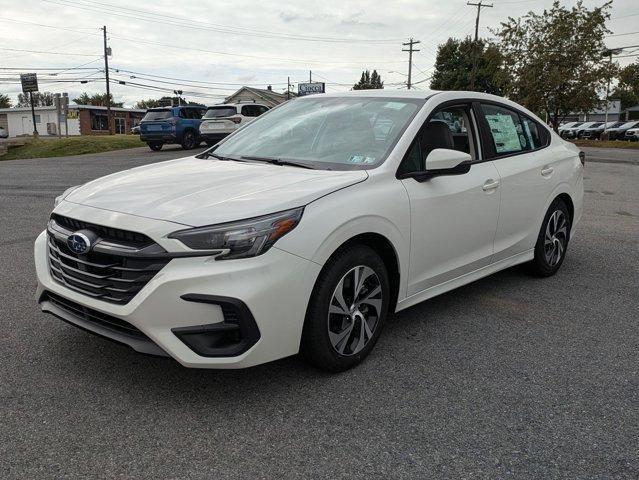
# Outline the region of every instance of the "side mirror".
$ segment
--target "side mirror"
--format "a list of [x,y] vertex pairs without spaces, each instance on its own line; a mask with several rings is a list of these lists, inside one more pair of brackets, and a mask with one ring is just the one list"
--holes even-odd
[[[471,155],[457,150],[439,148],[431,151],[425,159],[426,172],[429,172],[437,174],[445,174],[458,169],[466,164],[469,166],[472,159]],[[466,173],[464,172],[453,172],[456,173]]]

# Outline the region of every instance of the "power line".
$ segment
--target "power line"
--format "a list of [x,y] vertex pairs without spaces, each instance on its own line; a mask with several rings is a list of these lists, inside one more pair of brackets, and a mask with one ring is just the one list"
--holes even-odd
[[[225,85],[248,86],[254,86],[263,85],[264,82],[252,84],[242,83],[227,82],[199,81],[195,81],[187,79],[151,74],[145,73],[137,71],[133,71],[124,69],[117,67],[111,67],[111,71],[114,71],[115,73],[124,72],[135,76],[146,77],[158,78],[168,80],[173,80],[181,82],[187,82],[200,84],[213,85]],[[286,85],[286,83],[269,83],[272,85]]]
[[[314,36],[259,30],[200,21],[172,15],[167,15],[100,2],[76,0],[43,0],[49,3],[76,8],[82,10],[117,16],[156,23],[160,23],[187,28],[213,31],[221,33],[268,38],[301,41],[333,43],[350,43],[357,42],[369,44],[374,43],[390,43],[399,41],[401,39],[366,39]],[[108,8],[93,7],[97,4]]]
[[12,51],[39,54],[55,55],[76,56],[83,56],[94,57],[96,54],[87,54],[68,52],[60,52],[46,51],[36,50],[20,49],[0,47],[0,50]]
[[189,51],[194,52],[201,52],[210,54],[237,57],[258,59],[265,60],[272,60],[297,63],[310,64],[336,64],[357,65],[369,63],[386,64],[390,64],[405,63],[402,61],[379,61],[375,59],[339,60],[329,60],[329,61],[309,59],[299,59],[280,57],[273,57],[261,55],[255,55],[216,51],[209,50],[196,47],[187,47],[174,44],[168,44],[155,41],[143,40],[136,38],[125,37],[111,33],[109,38],[127,41],[137,44],[144,44]]

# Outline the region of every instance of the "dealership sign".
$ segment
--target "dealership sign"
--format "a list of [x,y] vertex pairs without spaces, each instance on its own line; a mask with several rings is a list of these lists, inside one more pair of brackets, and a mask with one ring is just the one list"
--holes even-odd
[[312,83],[302,83],[298,84],[298,96],[304,96],[314,94],[325,93],[325,83],[321,82],[314,82]]
[[37,73],[26,73],[20,75],[23,93],[36,92],[38,91]]

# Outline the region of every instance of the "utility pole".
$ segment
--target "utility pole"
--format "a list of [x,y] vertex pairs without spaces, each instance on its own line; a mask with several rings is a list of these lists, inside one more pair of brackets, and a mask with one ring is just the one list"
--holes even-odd
[[494,4],[485,4],[481,2],[484,0],[481,0],[477,3],[467,2],[467,5],[477,7],[477,13],[475,25],[475,30],[473,50],[474,50],[473,61],[470,84],[470,90],[474,90],[477,70],[478,56],[478,42],[479,38],[478,36],[480,15],[482,7],[487,8],[492,8]]
[[312,83],[312,72],[313,71],[309,70],[309,83]]
[[287,79],[287,100],[290,100],[290,86],[291,88],[290,80],[290,76],[288,76]]
[[108,129],[109,135],[113,135],[112,122],[111,101],[110,88],[109,73],[108,58],[109,50],[107,46],[107,30],[106,26],[103,26],[104,54],[105,73],[106,85],[106,103],[107,111]]
[[29,99],[31,108],[33,127],[33,135],[36,140],[39,136],[37,129],[34,101],[33,98],[32,91],[29,91]]
[[480,18],[481,8],[492,8],[494,4],[485,4],[481,2],[484,0],[481,0],[477,3],[475,3],[467,2],[467,5],[472,6],[476,6],[477,8],[477,13],[475,25],[475,30],[474,41],[477,42],[478,40],[479,20]]
[[411,37],[408,43],[402,43],[403,46],[409,46],[409,49],[401,49],[405,52],[409,52],[409,63],[408,70],[407,89],[410,90],[411,88],[412,63],[412,56],[413,52],[419,52],[420,50],[412,48],[415,45],[421,43],[419,40],[416,41]]

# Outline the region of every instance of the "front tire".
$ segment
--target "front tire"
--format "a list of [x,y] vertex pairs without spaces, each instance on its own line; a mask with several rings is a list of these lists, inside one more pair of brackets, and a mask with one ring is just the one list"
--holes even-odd
[[163,143],[159,142],[152,142],[147,144],[152,151],[159,151],[162,149],[163,145]]
[[537,276],[546,277],[554,275],[559,269],[564,261],[570,237],[571,223],[570,213],[565,202],[560,199],[556,199],[549,208],[542,224],[535,247],[535,255],[533,260],[527,264],[529,272]]
[[184,150],[187,150],[192,149],[196,147],[198,143],[195,132],[192,131],[192,130],[188,130],[184,132],[182,141],[181,145]]
[[384,262],[375,251],[365,245],[356,245],[344,249],[329,260],[319,276],[310,299],[305,320],[300,351],[303,357],[311,364],[326,371],[337,372],[349,369],[360,363],[372,350],[380,334],[386,319],[390,302],[390,289],[388,275]]

